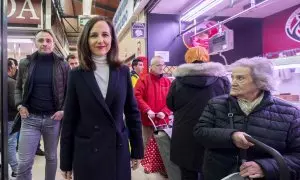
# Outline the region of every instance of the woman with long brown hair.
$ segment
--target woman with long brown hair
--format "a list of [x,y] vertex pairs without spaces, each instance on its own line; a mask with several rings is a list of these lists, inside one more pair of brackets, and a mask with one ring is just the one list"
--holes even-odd
[[[68,86],[61,140],[61,163],[60,167],[65,178],[72,179],[72,171],[74,180],[97,180],[101,179],[110,180],[131,180],[130,160],[134,170],[139,166],[139,159],[143,159],[143,148],[140,115],[133,92],[130,77],[129,68],[122,65],[118,58],[118,44],[113,25],[107,20],[101,17],[96,17],[88,21],[82,32],[78,42],[78,55],[80,63],[80,67],[70,72]],[[128,137],[123,118],[123,111],[126,117],[126,125],[130,133],[131,155],[129,152],[128,141]]]

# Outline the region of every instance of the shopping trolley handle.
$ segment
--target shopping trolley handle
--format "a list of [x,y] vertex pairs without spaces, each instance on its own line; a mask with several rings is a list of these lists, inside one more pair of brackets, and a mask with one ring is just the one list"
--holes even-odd
[[155,134],[156,132],[157,134],[160,129],[161,131],[160,127],[166,127],[171,128],[172,126],[168,124],[166,120],[164,119],[163,119],[165,123],[166,124],[159,125],[155,125],[155,124],[152,118],[148,115],[148,118],[153,126]]
[[278,151],[271,147],[254,138],[247,134],[244,134],[246,139],[250,142],[254,144],[256,146],[262,149],[268,153],[271,154],[278,164],[279,168],[280,178],[280,180],[285,180],[290,179],[290,176],[289,169],[284,159],[284,158]]

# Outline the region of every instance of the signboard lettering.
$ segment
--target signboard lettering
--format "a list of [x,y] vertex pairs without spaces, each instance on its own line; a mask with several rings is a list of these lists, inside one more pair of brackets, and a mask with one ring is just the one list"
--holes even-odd
[[145,38],[145,36],[146,28],[145,30],[146,25],[147,24],[143,23],[136,22],[132,24],[131,31],[132,38]]
[[38,0],[8,0],[8,16],[7,14],[9,24],[37,24],[37,25],[41,24],[41,5],[42,1]]
[[288,37],[293,40],[297,42],[300,42],[300,7],[293,12],[287,21],[286,24],[285,30]]
[[[30,19],[39,19],[36,14],[33,6],[31,0],[25,0],[24,4],[21,11],[20,15],[17,17],[15,18],[25,19],[25,16],[24,18],[23,13],[24,11],[31,12],[32,16],[31,15]],[[26,8],[26,6],[28,3],[29,8]]]
[[133,14],[134,2],[131,0],[122,0],[121,3],[118,8],[113,19],[113,24],[115,27],[117,35],[118,33],[123,27],[132,15]]

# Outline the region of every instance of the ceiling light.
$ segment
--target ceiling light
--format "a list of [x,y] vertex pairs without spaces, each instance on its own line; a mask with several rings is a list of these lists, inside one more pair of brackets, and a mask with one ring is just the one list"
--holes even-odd
[[201,1],[194,6],[186,12],[184,14],[181,18],[180,20],[183,21],[187,21],[189,22],[204,14],[205,13],[218,5],[222,2],[224,1],[222,0],[203,0],[205,1]]
[[29,44],[33,43],[33,40],[31,39],[14,39],[8,38],[7,41],[9,43],[31,43]]

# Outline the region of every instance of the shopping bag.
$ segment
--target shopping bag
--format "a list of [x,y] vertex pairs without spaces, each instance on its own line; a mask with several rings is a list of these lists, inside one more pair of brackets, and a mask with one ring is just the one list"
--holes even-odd
[[154,136],[150,136],[152,137],[149,139],[147,144],[146,147],[144,158],[141,162],[141,163],[144,168],[145,173],[155,173],[157,172],[164,173],[166,172],[161,156],[156,142]]
[[[170,158],[170,135],[163,130],[159,131],[158,132],[158,133],[154,135],[156,142],[158,146],[159,151],[161,156],[168,175],[168,179],[171,180],[181,180],[181,172],[178,166],[171,161]],[[167,129],[171,129],[171,130],[173,129],[169,128]]]

